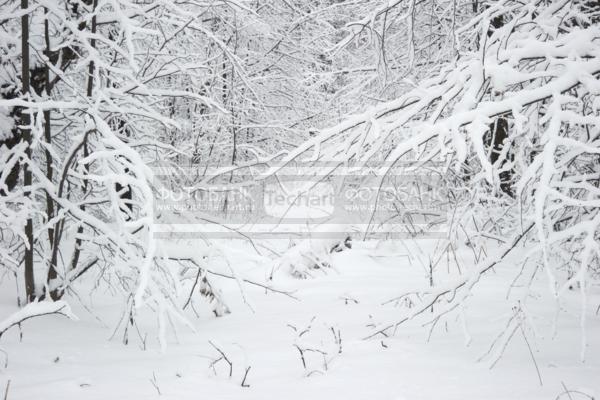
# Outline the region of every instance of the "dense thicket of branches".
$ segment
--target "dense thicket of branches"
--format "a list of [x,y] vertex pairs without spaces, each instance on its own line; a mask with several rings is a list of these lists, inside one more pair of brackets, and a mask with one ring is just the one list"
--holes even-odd
[[[214,302],[216,315],[228,310],[205,275],[215,250],[201,250],[189,258],[157,244],[153,234],[156,218],[152,197],[160,184],[172,188],[183,183],[201,188],[221,175],[225,184],[254,184],[277,174],[286,164],[308,159],[320,166],[314,176],[327,175],[349,163],[384,178],[392,167],[404,159],[445,164],[441,170],[455,215],[450,224],[449,243],[468,242],[476,255],[489,237],[502,244],[498,253],[479,259],[462,279],[432,291],[399,322],[412,317],[440,301],[439,318],[465,300],[480,277],[517,247],[527,246],[529,256],[541,262],[528,264],[530,275],[544,270],[555,298],[576,284],[581,292],[583,327],[590,274],[598,274],[600,212],[599,50],[598,3],[589,1],[342,1],[250,1],[24,0],[0,2],[0,266],[24,281],[22,298],[61,298],[79,277],[94,273],[98,281],[119,291],[127,301],[124,323],[144,303],[163,315],[181,316],[181,281],[191,277]],[[152,168],[171,168],[179,172],[169,182],[154,182]],[[204,177],[208,163],[213,166],[210,177]],[[382,333],[397,325],[394,320]]]

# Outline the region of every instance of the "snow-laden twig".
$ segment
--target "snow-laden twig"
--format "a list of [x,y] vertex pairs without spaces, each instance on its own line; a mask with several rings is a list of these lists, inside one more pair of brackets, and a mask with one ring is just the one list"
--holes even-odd
[[2,321],[0,323],[0,337],[11,328],[20,324],[25,321],[32,318],[55,314],[64,316],[70,319],[77,320],[77,317],[72,313],[68,304],[63,299],[55,302],[49,301],[33,302],[28,304],[20,310],[14,313]]

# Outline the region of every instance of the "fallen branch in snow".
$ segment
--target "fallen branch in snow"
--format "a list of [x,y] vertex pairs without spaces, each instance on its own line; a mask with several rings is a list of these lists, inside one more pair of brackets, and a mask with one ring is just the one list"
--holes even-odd
[[1,322],[0,323],[0,337],[13,326],[19,325],[26,320],[36,317],[47,315],[56,314],[62,315],[77,321],[77,317],[72,313],[68,304],[63,301],[49,302],[51,301],[44,301],[42,302],[35,302],[27,304],[24,308],[13,314]]

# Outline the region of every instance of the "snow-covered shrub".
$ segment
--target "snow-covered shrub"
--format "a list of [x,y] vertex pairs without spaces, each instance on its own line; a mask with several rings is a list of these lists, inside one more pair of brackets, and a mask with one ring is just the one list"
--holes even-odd
[[274,261],[274,270],[281,270],[299,278],[305,278],[311,276],[313,270],[330,268],[332,263],[331,257],[333,253],[342,251],[351,248],[352,245],[350,235],[342,235],[338,238],[309,238],[303,239],[291,247]]

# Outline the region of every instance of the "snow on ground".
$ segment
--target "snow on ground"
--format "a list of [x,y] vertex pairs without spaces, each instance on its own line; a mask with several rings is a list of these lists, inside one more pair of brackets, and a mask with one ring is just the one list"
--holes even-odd
[[[428,316],[400,327],[394,337],[363,340],[373,330],[369,326],[402,314],[402,308],[381,303],[407,289],[426,285],[429,278],[414,249],[408,251],[402,246],[355,243],[353,249],[333,255],[333,268],[303,280],[277,273],[273,285],[294,291],[299,301],[250,286],[243,286],[251,308],[244,302],[235,281],[218,279],[232,313],[220,318],[213,317],[207,304],[196,320],[197,332],[179,326],[176,337],[171,330],[168,349],[162,354],[156,338],[155,317],[148,313],[140,326],[141,336],[148,334],[145,351],[133,332],[126,347],[119,338],[108,340],[122,309],[121,299],[98,293],[88,299],[81,288],[82,301],[94,303],[95,317],[85,311],[77,300],[68,298],[78,321],[55,315],[29,320],[23,324],[21,341],[18,329],[13,329],[0,338],[0,349],[6,353],[7,364],[4,368],[4,353],[0,352],[0,397],[10,379],[7,399],[177,399],[391,399],[556,399],[566,388],[599,398],[600,391],[600,316],[595,314],[600,298],[598,288],[592,288],[589,310],[587,360],[580,362],[579,296],[577,291],[568,293],[554,335],[552,324],[554,312],[550,303],[532,300],[528,305],[536,330],[535,338],[528,330],[528,339],[543,382],[542,387],[523,335],[517,331],[499,362],[491,370],[489,361],[478,361],[510,316],[513,302],[506,302],[506,273],[513,277],[514,267],[507,263],[498,267],[481,282],[465,309],[465,325],[457,313],[438,324],[428,343]],[[0,320],[15,311],[13,282],[5,279],[0,289]],[[267,273],[264,266],[240,258],[234,265],[239,276],[261,280]],[[220,355],[209,341],[221,350],[233,364],[231,378],[225,361],[209,366]],[[540,273],[540,281],[534,284],[533,296],[545,296],[547,286]],[[438,281],[447,278],[448,271],[441,269],[433,275]],[[245,382],[249,387],[241,387],[246,367],[250,367]],[[589,398],[572,392],[572,400]],[[298,348],[304,349],[305,369]],[[433,245],[426,240],[419,244],[424,248]],[[327,353],[325,366],[321,352]]]

